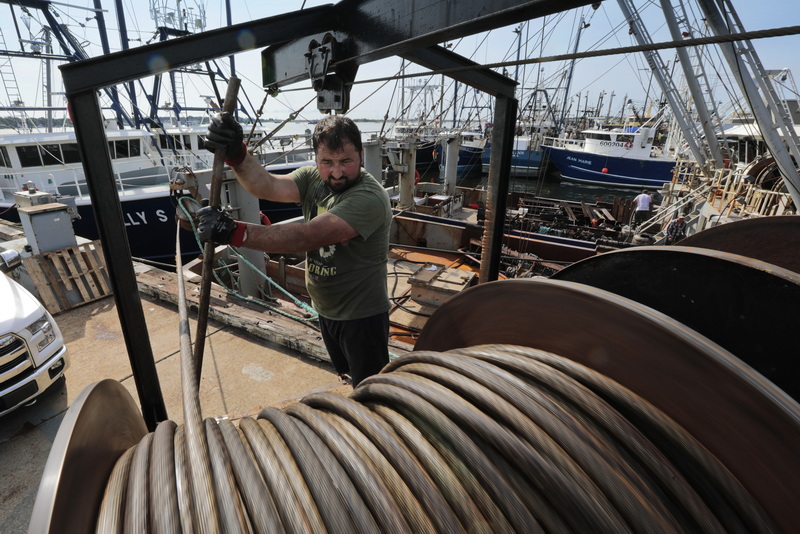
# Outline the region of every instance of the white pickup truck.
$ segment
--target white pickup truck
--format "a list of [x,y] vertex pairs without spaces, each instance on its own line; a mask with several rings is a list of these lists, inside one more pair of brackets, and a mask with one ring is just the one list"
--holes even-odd
[[69,364],[66,347],[60,330],[51,315],[29,291],[6,274],[18,264],[18,258],[7,256],[5,252],[0,260],[0,301],[0,416],[31,402],[62,376]]

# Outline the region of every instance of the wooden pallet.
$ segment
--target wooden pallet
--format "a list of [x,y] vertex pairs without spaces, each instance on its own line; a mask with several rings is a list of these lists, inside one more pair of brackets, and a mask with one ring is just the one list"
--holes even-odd
[[99,299],[112,294],[111,286],[105,263],[102,249],[98,240],[88,243],[65,248],[25,258],[22,261],[38,292],[41,300],[46,309],[53,314]]

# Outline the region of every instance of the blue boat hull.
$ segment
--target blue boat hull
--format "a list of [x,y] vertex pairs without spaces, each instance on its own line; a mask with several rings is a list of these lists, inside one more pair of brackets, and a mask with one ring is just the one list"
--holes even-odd
[[[541,150],[520,150],[512,149],[511,172],[511,176],[530,176],[538,174],[542,159],[542,154]],[[482,157],[483,172],[488,172],[490,162],[491,150],[491,143],[487,141]]]
[[672,172],[675,167],[675,161],[669,160],[649,159],[645,160],[607,156],[581,152],[570,151],[563,148],[547,146],[542,148],[547,151],[550,160],[558,169],[563,180],[611,187],[634,188],[646,188],[657,189],[672,180]]
[[431,172],[438,173],[438,162],[439,158],[438,151],[438,144],[434,141],[421,141],[417,144],[416,151],[416,170],[424,177],[427,173]]
[[[144,259],[174,264],[175,260],[175,252],[176,225],[175,214],[176,208],[168,194],[138,199],[123,200],[120,204],[131,256],[135,259]],[[79,218],[73,220],[72,225],[75,235],[90,240],[96,240],[100,238],[94,212],[90,204],[81,204],[77,206]],[[185,231],[181,235],[181,249],[184,259],[200,255],[200,249],[191,232]],[[10,209],[2,215],[3,219],[16,223],[20,222],[19,215],[16,209]]]
[[[457,177],[460,178],[475,176],[479,176],[482,171],[482,156],[484,149],[467,146],[463,146],[459,148],[459,158],[457,166]],[[446,162],[444,155],[444,151],[441,144],[437,148],[439,151],[440,171],[440,175],[444,177]]]
[[[122,215],[126,230],[131,256],[135,258],[174,264],[176,252],[175,248],[176,228],[175,213],[176,207],[168,194],[139,199],[125,200],[121,202]],[[99,234],[94,213],[91,205],[84,204],[77,206],[80,217],[72,222],[75,235],[91,240],[99,239]],[[260,207],[273,223],[293,218],[302,214],[299,204],[261,201]],[[181,231],[181,249],[183,258],[187,260],[199,255],[201,251],[194,236],[189,231]],[[12,222],[19,222],[19,216],[15,208],[3,214],[3,218]]]

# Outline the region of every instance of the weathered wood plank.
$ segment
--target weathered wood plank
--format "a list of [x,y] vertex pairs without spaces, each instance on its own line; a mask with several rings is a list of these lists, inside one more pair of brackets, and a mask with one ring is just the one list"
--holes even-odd
[[95,298],[101,293],[95,281],[95,275],[93,267],[85,260],[85,247],[79,247],[74,253],[73,261],[81,273],[84,273],[84,282],[90,295]]
[[578,219],[577,218],[571,207],[567,204],[561,201],[560,205],[561,207],[567,215],[572,221],[576,221]]
[[92,271],[95,275],[95,279],[104,296],[113,293],[104,258],[104,254],[99,239],[92,242],[83,248],[84,256],[89,264],[91,265]]
[[37,260],[32,257],[22,258],[22,263],[33,282],[41,300],[46,309],[52,314],[54,314],[62,310],[67,303],[65,299],[63,303],[59,299],[58,293],[52,290],[46,276]]
[[93,296],[88,290],[84,282],[86,273],[80,271],[73,260],[71,249],[64,249],[53,254],[52,260],[57,263],[62,261],[64,271],[66,275],[64,282],[65,285],[71,284],[74,289],[79,292],[83,303],[92,300]]

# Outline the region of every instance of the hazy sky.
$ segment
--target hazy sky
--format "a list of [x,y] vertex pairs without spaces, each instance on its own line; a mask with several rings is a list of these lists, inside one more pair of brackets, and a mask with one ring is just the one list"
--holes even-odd
[[[630,46],[636,44],[622,24],[623,17],[616,1],[605,0],[595,12],[589,6],[542,19],[535,19],[521,28],[520,57],[550,56],[571,52],[579,19],[584,16],[589,25],[581,33],[579,51]],[[641,54],[584,59],[577,62],[570,93],[574,103],[581,94],[581,106],[598,104],[601,91],[605,92],[602,108],[618,108],[626,95],[641,107],[651,77]],[[800,24],[800,3],[796,0],[734,0],[734,5],[747,31],[790,26]],[[455,52],[484,64],[516,59],[518,40],[513,26],[451,42]],[[396,82],[355,85],[351,96],[352,116],[360,118],[382,118],[387,112],[393,117],[398,111],[399,91]],[[799,77],[797,52],[800,48],[800,35],[754,40],[753,44],[766,68],[777,69],[788,67]],[[332,2],[291,0],[231,0],[234,24]],[[91,19],[91,12],[58,4],[56,8],[60,17],[86,46],[91,55],[99,52],[95,21]],[[282,119],[314,97],[308,81],[293,86],[276,99],[268,98],[264,116]],[[257,50],[236,55],[237,74],[243,81],[243,89],[255,104],[260,104],[264,94],[260,87],[260,56]],[[153,39],[154,22],[149,13],[148,0],[125,0],[129,36],[143,43]],[[538,85],[551,88],[564,85],[557,73],[563,71],[564,61],[509,69],[508,75],[525,81],[525,86],[532,86],[539,76]],[[41,105],[41,96],[35,102],[30,100],[41,86],[42,74],[39,62],[14,58],[12,62],[21,92],[27,105]],[[669,41],[659,1],[636,0],[655,42]],[[213,0],[208,2],[189,1],[180,3],[196,20],[203,5],[208,29],[225,25],[224,0]],[[397,57],[360,66],[357,81],[391,76],[400,70],[400,61]],[[186,79],[184,90],[190,105],[203,106],[201,95],[212,94],[210,86]],[[0,26],[8,49],[18,49],[15,31],[8,15],[8,6],[0,5]],[[113,1],[104,1],[106,23],[109,29],[112,49],[119,49]],[[320,117],[312,102],[301,116],[308,119]],[[71,0],[73,6],[93,7],[93,0]],[[674,60],[674,51],[662,51],[662,57],[666,63]],[[178,2],[161,0],[154,3],[174,7]],[[425,73],[424,69],[412,64],[407,71]],[[411,84],[424,82],[424,77],[405,82]],[[0,99],[5,106],[8,97],[3,90]],[[452,83],[446,81],[447,92],[451,91]],[[31,26],[34,33],[39,26],[34,22]],[[442,83],[438,75],[433,83]]]

